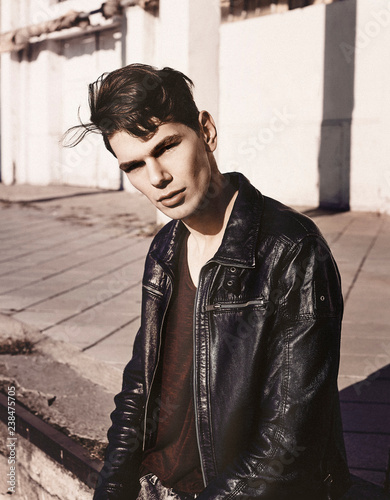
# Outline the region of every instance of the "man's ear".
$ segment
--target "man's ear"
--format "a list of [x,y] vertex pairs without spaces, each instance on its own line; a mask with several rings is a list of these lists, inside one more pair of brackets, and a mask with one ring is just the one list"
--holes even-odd
[[210,113],[204,110],[199,113],[200,134],[204,141],[206,146],[206,150],[209,152],[214,152],[217,146],[217,131],[215,123]]

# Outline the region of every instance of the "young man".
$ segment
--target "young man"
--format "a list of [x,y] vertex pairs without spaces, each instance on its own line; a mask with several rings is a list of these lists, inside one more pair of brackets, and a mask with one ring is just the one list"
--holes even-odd
[[134,344],[133,357],[124,370],[123,389],[116,397],[105,461],[93,499],[219,499],[320,500],[340,498],[347,488],[349,479],[342,434],[337,385],[341,317],[343,305],[338,271],[329,249],[315,224],[308,218],[258,192],[241,173],[221,174],[213,154],[217,146],[217,130],[208,111],[199,112],[192,98],[190,79],[168,67],[160,70],[144,65],[131,65],[105,75],[90,86],[91,121],[82,132],[98,131],[133,185],[161,211],[173,219],[155,236],[145,262],[141,325]]

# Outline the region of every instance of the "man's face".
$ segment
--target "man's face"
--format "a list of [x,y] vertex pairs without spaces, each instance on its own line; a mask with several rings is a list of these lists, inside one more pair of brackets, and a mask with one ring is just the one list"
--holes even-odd
[[160,126],[154,136],[147,140],[132,136],[125,131],[116,132],[109,140],[111,146],[118,160],[120,168],[125,172],[132,185],[143,194],[162,212],[173,219],[185,219],[193,214],[205,198],[210,185],[212,170],[209,151],[204,134],[197,135],[191,128],[179,123],[167,123]]

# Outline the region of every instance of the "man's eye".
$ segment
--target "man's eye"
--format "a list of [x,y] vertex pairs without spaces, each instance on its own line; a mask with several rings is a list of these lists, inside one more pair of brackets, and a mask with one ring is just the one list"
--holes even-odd
[[172,149],[180,144],[180,142],[174,142],[176,143],[169,144],[162,149],[161,154],[162,154],[166,151]]
[[138,162],[140,163],[136,163],[129,165],[122,169],[125,173],[129,173],[134,171],[143,166],[145,164],[142,162]]

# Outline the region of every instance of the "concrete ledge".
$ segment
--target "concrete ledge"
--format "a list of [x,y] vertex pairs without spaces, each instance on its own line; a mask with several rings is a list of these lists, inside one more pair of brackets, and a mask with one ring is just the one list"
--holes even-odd
[[32,328],[9,317],[0,315],[0,346],[15,340],[31,342],[34,351],[30,354],[0,354],[0,390],[5,393],[8,386],[13,385],[16,389],[16,399],[25,407],[48,423],[84,444],[88,443],[91,448],[103,446],[106,441],[106,432],[110,424],[109,415],[114,408],[113,397],[121,388],[121,374],[119,370],[97,361],[80,352],[76,347],[51,339]]
[[[37,329],[30,326],[7,315],[0,314],[0,345],[10,341],[30,341],[34,346],[34,354],[39,354],[60,363],[70,367],[81,377],[85,378],[98,385],[115,394],[120,390],[122,377],[122,372],[116,368],[104,363],[99,362],[85,354],[71,344],[55,340],[43,334]],[[0,364],[2,359],[2,355],[0,355]]]
[[[114,408],[113,396],[121,389],[121,372],[117,369],[91,359],[73,346],[48,338],[37,330],[6,316],[0,315],[0,346],[4,347],[3,352],[7,352],[12,345],[32,345],[32,352],[19,354],[4,353],[0,355],[0,391],[7,395],[8,386],[15,386],[15,398],[19,403],[16,407],[17,437],[17,466],[20,489],[19,494],[27,490],[30,479],[35,486],[36,494],[25,494],[29,500],[42,498],[40,488],[52,499],[91,498],[90,487],[94,485],[106,444],[106,433],[110,423],[109,414]],[[56,477],[60,474],[70,493],[55,493],[55,484],[51,485],[49,477],[56,483]],[[7,397],[0,394],[0,417],[4,422],[7,418]],[[3,443],[7,443],[7,426],[1,423]],[[4,444],[0,452],[6,459],[8,451]],[[81,482],[87,483],[88,487],[80,486]],[[47,475],[42,463],[48,467]]]
[[[42,451],[36,446],[21,436],[17,436],[15,483],[16,481],[15,494],[11,496],[11,484],[7,483],[8,474],[10,473],[10,466],[7,461],[1,457],[0,466],[0,499],[16,498],[18,500],[89,500],[92,498],[93,490]],[[0,421],[0,434],[2,443],[6,443],[7,435],[7,428],[5,424]]]
[[[10,437],[8,429],[3,429],[4,439],[1,441],[8,444],[15,443],[16,465],[19,461],[19,452],[21,444],[26,446],[26,441],[30,442],[28,448],[34,445],[40,449],[47,457],[52,459],[74,475],[84,483],[90,487],[95,485],[97,474],[101,467],[101,461],[97,459],[91,459],[88,451],[79,444],[25,409],[19,403],[12,407],[16,415],[16,435]],[[4,394],[0,393],[0,419],[7,427],[8,409],[8,397]],[[5,456],[9,456],[9,452],[6,445],[1,451]],[[24,438],[22,444],[20,438]]]

